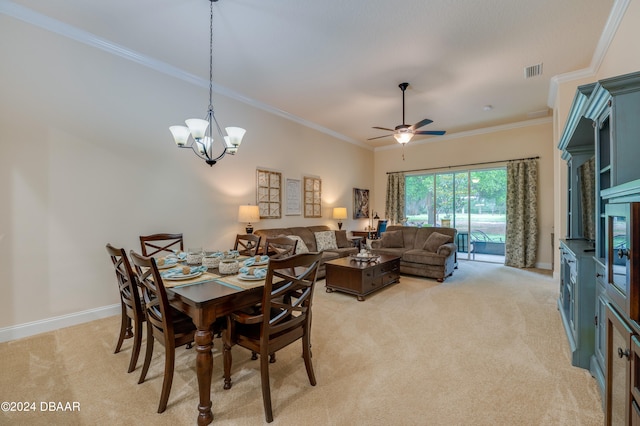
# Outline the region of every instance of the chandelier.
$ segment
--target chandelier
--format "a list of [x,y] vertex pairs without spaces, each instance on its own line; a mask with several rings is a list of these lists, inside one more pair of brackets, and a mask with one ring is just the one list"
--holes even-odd
[[[172,126],[169,128],[176,144],[180,148],[191,148],[195,154],[211,166],[215,164],[227,154],[235,155],[241,143],[246,130],[238,127],[225,127],[226,137],[223,133],[215,117],[212,103],[213,71],[213,3],[219,0],[210,0],[210,47],[209,51],[210,55],[209,68],[209,102],[208,111],[205,119],[198,119],[194,118],[185,120],[186,126]],[[216,131],[223,150],[214,148],[214,134]]]

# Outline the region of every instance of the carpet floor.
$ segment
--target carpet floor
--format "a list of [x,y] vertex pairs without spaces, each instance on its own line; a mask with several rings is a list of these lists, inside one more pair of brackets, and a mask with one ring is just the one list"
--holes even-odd
[[[602,425],[604,420],[598,387],[588,371],[571,366],[568,344],[557,308],[558,283],[546,271],[522,270],[478,262],[461,262],[458,270],[444,282],[402,275],[400,283],[373,294],[360,303],[352,295],[325,292],[323,280],[318,282],[314,299],[312,337],[314,367],[318,384],[314,388],[309,384],[298,343],[279,352],[276,364],[270,364],[274,425]],[[196,422],[198,398],[194,349],[178,348],[174,381],[166,412],[156,414],[162,384],[164,348],[157,343],[146,382],[137,384],[144,355],[144,346],[135,372],[126,374],[132,345],[131,339],[126,340],[120,353],[113,354],[120,320],[116,316],[0,344],[0,401],[35,403],[35,412],[4,412],[0,413],[0,424],[41,425],[190,425]],[[259,366],[243,348],[233,348],[232,389],[223,391],[221,339],[215,339],[212,393],[214,425],[264,425]],[[52,401],[56,408],[79,407],[74,411],[50,411]]]

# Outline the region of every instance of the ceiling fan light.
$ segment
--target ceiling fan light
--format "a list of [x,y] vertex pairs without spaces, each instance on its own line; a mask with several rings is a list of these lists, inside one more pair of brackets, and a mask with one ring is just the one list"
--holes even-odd
[[402,144],[406,144],[407,143],[412,139],[413,135],[413,133],[407,132],[396,132],[395,134],[394,132],[394,137],[398,143]]

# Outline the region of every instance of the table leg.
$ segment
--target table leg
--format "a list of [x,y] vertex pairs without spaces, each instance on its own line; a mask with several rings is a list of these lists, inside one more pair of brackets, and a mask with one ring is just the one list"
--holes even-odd
[[201,426],[210,424],[213,420],[211,393],[211,382],[213,366],[212,348],[213,346],[213,334],[208,327],[204,329],[198,328],[195,334],[196,349],[197,353],[196,359],[197,375],[200,401],[198,407],[199,412],[197,424]]

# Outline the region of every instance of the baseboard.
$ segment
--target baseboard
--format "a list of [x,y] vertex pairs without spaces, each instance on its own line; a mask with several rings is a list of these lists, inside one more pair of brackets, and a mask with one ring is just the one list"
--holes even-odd
[[539,269],[552,270],[552,264],[550,263],[544,263],[538,262],[535,267]]
[[0,328],[0,342],[4,342],[17,339],[31,336],[87,322],[120,314],[121,310],[120,303],[102,307],[60,316],[32,322],[4,328]]

